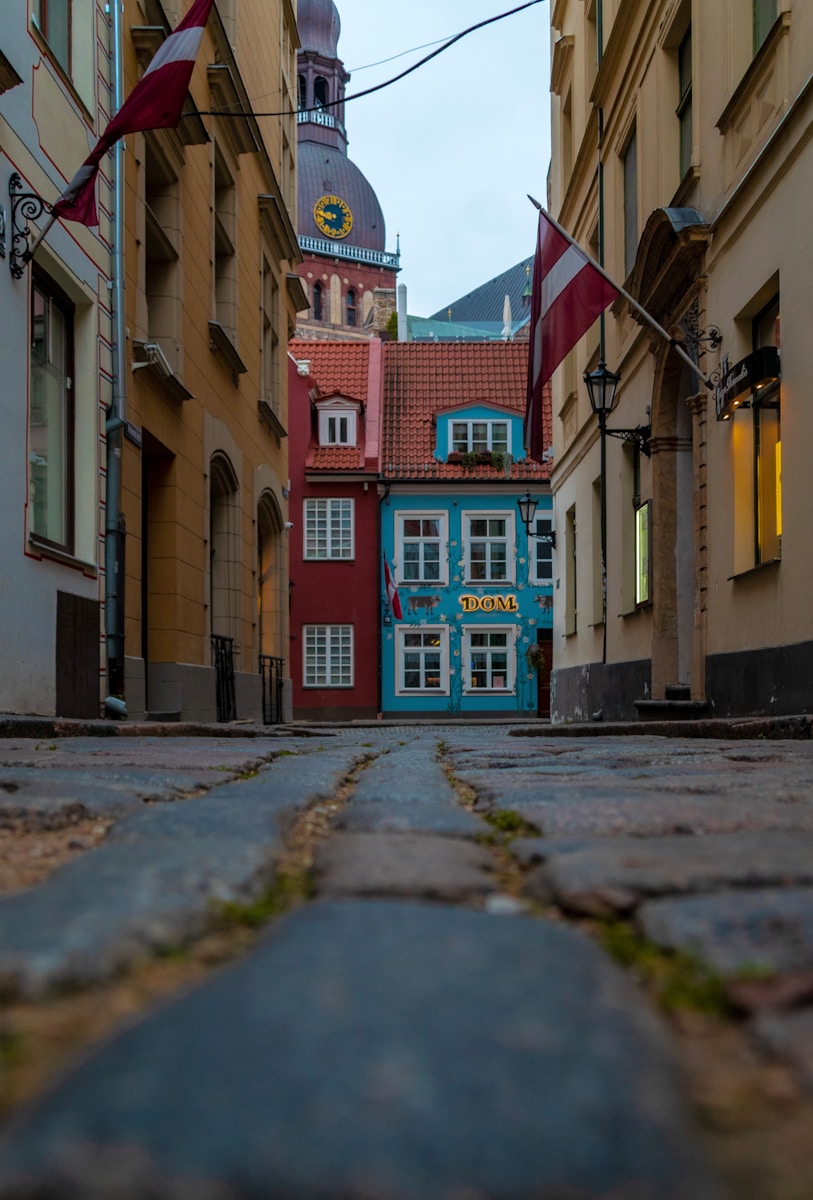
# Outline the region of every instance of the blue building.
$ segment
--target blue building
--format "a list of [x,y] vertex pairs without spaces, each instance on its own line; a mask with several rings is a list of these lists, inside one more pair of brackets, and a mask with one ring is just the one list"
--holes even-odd
[[[390,343],[385,346],[381,528],[382,550],[397,589],[397,599],[383,591],[381,643],[381,704],[384,717],[548,716],[555,552],[548,463],[539,464],[526,457],[523,440],[528,343],[488,342],[474,344],[440,343]],[[517,500],[528,491],[538,504],[530,540],[520,515]],[[549,398],[545,407],[545,444],[550,445],[551,420]]]

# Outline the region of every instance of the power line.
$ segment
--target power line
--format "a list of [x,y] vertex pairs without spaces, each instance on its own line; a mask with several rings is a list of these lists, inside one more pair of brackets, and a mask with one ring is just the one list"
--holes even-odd
[[198,110],[197,115],[205,116],[236,117],[252,116],[257,117],[274,117],[295,116],[299,112],[309,112],[320,111],[367,96],[388,87],[404,78],[434,58],[471,33],[542,2],[542,0],[528,0],[517,7],[480,21],[448,39],[437,49],[400,73],[390,79],[349,96],[304,109],[273,112],[254,112],[219,110]]

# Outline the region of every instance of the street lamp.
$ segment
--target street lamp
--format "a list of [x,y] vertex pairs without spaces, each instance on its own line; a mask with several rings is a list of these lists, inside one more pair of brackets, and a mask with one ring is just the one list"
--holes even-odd
[[606,423],[607,417],[614,407],[617,386],[620,381],[620,375],[609,370],[602,359],[594,371],[584,373],[583,377],[588,390],[591,407],[599,422],[600,442],[600,521],[603,648],[602,663],[606,663],[606,595],[607,591],[606,568],[606,542],[607,538],[606,519]]
[[555,531],[540,534],[532,530],[538,504],[538,500],[530,495],[529,490],[517,501],[521,519],[523,523],[528,537],[536,539],[555,548]]
[[601,562],[602,584],[603,662],[606,662],[606,594],[607,590],[606,569],[606,436],[617,437],[633,444],[636,454],[641,453],[649,457],[651,453],[649,443],[651,432],[651,425],[640,425],[634,429],[608,429],[606,422],[615,405],[617,387],[621,377],[608,369],[602,359],[594,371],[584,373],[583,377],[587,388],[592,410],[598,419],[600,436],[600,482]]

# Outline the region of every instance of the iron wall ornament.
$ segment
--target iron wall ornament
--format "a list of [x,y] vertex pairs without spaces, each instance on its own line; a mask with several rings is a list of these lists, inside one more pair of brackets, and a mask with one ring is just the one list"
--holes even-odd
[[718,350],[723,340],[722,335],[718,327],[713,325],[704,330],[699,327],[699,303],[696,298],[680,322],[684,342],[695,355],[700,362],[705,356],[706,350]]
[[50,213],[53,206],[34,193],[24,191],[22,177],[14,171],[9,178],[9,193],[11,205],[11,241],[9,257],[10,271],[14,279],[22,279],[26,267],[32,257],[29,247],[31,232],[28,221],[39,219],[43,213]]

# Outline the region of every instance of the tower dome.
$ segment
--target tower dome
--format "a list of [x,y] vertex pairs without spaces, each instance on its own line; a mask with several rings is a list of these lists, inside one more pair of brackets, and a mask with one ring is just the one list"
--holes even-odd
[[317,224],[317,205],[321,198],[333,198],[349,210],[349,218],[352,223],[347,233],[347,243],[372,250],[385,251],[385,224],[382,210],[374,190],[361,171],[341,150],[324,144],[302,141],[299,145],[298,176],[298,230],[300,234],[325,238],[325,229]]
[[339,14],[333,0],[300,0],[297,19],[300,35],[301,46],[303,51],[316,53],[327,58],[336,58],[341,27]]

